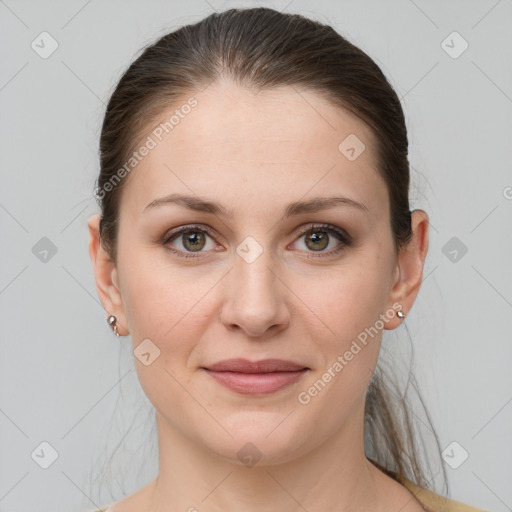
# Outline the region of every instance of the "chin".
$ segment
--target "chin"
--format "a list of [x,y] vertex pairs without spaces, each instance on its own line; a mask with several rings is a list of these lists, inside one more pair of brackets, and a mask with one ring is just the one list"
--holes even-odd
[[248,414],[244,421],[243,415],[238,415],[236,421],[232,421],[227,429],[233,436],[226,435],[205,438],[201,441],[212,451],[224,460],[242,466],[250,467],[259,466],[269,466],[287,463],[301,456],[313,448],[314,438],[313,432],[300,432],[295,426],[291,415],[283,421],[283,414],[264,415],[265,419],[257,420],[263,415],[260,411],[259,416]]

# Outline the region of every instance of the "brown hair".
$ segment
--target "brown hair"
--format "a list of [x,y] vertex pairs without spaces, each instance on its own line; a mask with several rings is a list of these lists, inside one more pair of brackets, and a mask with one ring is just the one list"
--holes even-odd
[[[411,213],[409,209],[409,184],[408,139],[403,111],[396,93],[377,64],[365,53],[338,33],[331,27],[295,14],[282,13],[269,8],[233,9],[211,15],[197,23],[185,26],[165,35],[146,48],[122,76],[108,103],[101,134],[100,151],[101,169],[97,184],[97,196],[101,209],[100,235],[103,245],[116,262],[116,243],[120,198],[126,179],[113,186],[108,185],[124,165],[141,139],[164,111],[192,93],[224,77],[242,86],[256,90],[282,86],[298,86],[320,94],[334,105],[346,109],[360,118],[371,128],[376,140],[376,158],[379,172],[386,184],[390,201],[390,220],[395,246],[398,251],[411,237]],[[385,470],[399,473],[418,485],[431,488],[431,478],[427,475],[414,434],[415,430],[404,396],[386,383],[382,368],[377,368],[367,394],[365,433],[368,458]],[[435,435],[437,454],[439,445]]]

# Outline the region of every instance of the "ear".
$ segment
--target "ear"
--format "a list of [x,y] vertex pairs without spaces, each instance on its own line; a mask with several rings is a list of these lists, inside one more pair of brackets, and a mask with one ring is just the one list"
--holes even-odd
[[95,276],[95,280],[98,296],[107,313],[107,317],[111,315],[115,315],[119,336],[128,335],[127,324],[119,286],[116,266],[102,246],[99,234],[100,215],[96,214],[88,219],[89,237],[89,253],[93,266]]
[[[389,296],[389,308],[394,308],[397,312],[400,308],[407,315],[411,309],[421,286],[424,264],[428,249],[428,235],[429,219],[427,213],[422,210],[415,210],[411,213],[412,237],[408,244],[402,247],[398,255],[394,283]],[[403,319],[395,316],[386,324],[386,329],[392,330],[399,326]]]

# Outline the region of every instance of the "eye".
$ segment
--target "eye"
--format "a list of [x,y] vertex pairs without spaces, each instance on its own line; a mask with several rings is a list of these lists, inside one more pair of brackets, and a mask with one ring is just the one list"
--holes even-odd
[[[208,227],[189,226],[183,226],[172,232],[164,236],[163,244],[167,246],[176,240],[181,247],[170,247],[168,248],[181,257],[190,258],[199,257],[201,254],[192,254],[204,252],[203,249],[208,250],[214,249],[217,245],[213,240],[213,231]],[[208,247],[207,238],[210,238],[212,241]]]
[[[180,227],[173,231],[163,236],[162,243],[178,256],[184,258],[194,258],[201,257],[201,253],[211,250],[215,250],[217,245],[214,239],[214,233],[212,229],[206,226],[187,225]],[[328,224],[317,224],[307,226],[307,228],[302,230],[298,240],[304,237],[304,250],[309,253],[308,258],[311,253],[322,253],[317,255],[313,254],[312,257],[327,257],[338,253],[345,248],[352,244],[352,239],[344,230]],[[325,251],[330,246],[334,246],[331,250]],[[174,241],[179,246],[173,245]]]
[[[305,247],[306,252],[319,252],[323,254],[313,255],[313,257],[322,257],[337,254],[346,247],[351,245],[352,241],[349,235],[342,230],[334,226],[327,224],[316,224],[303,230],[299,239],[304,238],[303,246]],[[330,246],[331,246],[331,250],[325,250]]]

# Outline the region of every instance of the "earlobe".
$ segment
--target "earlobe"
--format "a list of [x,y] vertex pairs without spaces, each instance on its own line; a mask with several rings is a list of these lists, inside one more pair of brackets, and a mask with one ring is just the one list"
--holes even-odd
[[[414,210],[411,214],[412,236],[408,244],[402,247],[397,258],[397,267],[395,273],[395,280],[389,298],[389,304],[400,303],[403,312],[406,316],[413,305],[421,285],[425,259],[428,251],[428,235],[429,219],[427,213],[422,210]],[[391,330],[396,328],[401,323],[402,319],[397,317],[388,323],[387,328]]]
[[123,304],[118,282],[117,270],[115,264],[110,258],[101,243],[99,233],[99,227],[100,217],[97,213],[88,219],[89,239],[89,253],[93,267],[97,292],[99,298],[106,312],[106,318],[113,314],[116,318],[120,336],[128,333],[124,312]]

